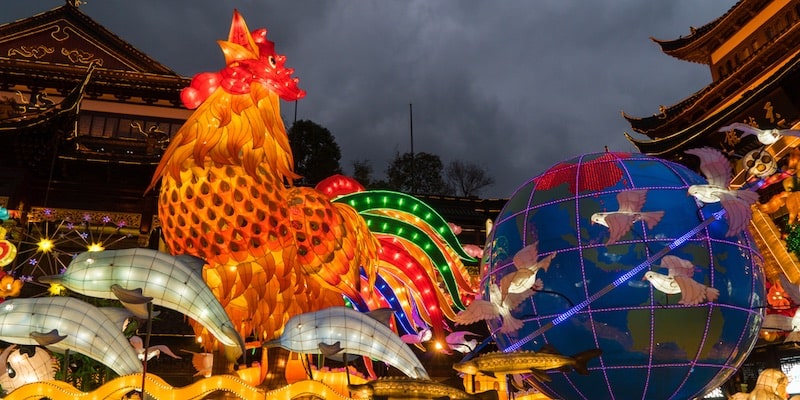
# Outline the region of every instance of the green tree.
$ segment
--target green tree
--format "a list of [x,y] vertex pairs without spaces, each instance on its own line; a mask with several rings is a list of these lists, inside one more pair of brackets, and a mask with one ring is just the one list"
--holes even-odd
[[445,171],[445,175],[451,187],[455,190],[456,194],[466,197],[478,195],[481,189],[494,184],[494,179],[489,176],[485,168],[473,163],[464,162],[457,160],[449,163]]
[[288,133],[289,140],[295,163],[295,172],[302,176],[297,184],[313,186],[322,180],[332,175],[342,173],[339,162],[341,158],[340,148],[329,130],[309,120],[299,120],[294,123]]
[[371,162],[368,160],[357,160],[352,162],[353,172],[353,178],[360,183],[365,187],[370,187],[372,182],[372,178],[373,168]]
[[386,170],[387,179],[387,183],[390,189],[411,193],[432,194],[438,194],[443,195],[452,194],[452,189],[444,181],[442,177],[443,165],[439,156],[423,152],[413,154],[411,153],[397,154]]

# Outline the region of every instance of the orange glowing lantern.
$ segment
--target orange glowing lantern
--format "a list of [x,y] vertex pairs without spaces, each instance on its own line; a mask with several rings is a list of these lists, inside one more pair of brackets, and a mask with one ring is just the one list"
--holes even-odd
[[776,341],[781,335],[780,332],[769,330],[761,330],[759,334],[762,339],[768,342],[772,342]]
[[767,301],[770,306],[774,309],[779,310],[786,310],[792,307],[792,303],[789,298],[785,291],[782,287],[780,280],[776,280],[770,287],[767,294]]

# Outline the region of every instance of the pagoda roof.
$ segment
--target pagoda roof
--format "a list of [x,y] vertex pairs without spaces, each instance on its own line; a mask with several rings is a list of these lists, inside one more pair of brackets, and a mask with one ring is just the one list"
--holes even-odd
[[634,132],[646,135],[652,139],[662,138],[687,128],[687,122],[700,120],[724,103],[746,91],[757,90],[759,86],[765,83],[762,76],[766,71],[789,62],[786,58],[792,53],[788,51],[790,45],[800,39],[800,24],[796,24],[782,34],[781,41],[762,48],[757,54],[746,61],[730,75],[715,81],[678,103],[668,107],[662,106],[660,112],[646,117],[635,117],[622,112],[622,116],[627,120]]
[[800,72],[800,51],[798,51],[772,74],[768,76],[757,86],[744,92],[735,100],[730,102],[717,112],[705,117],[692,119],[693,123],[668,135],[647,139],[638,139],[625,132],[625,136],[643,153],[670,158],[682,149],[714,144],[704,142],[715,141],[707,133],[714,132],[720,127],[734,121],[736,117],[752,107],[760,105],[770,94],[780,89],[784,83]]
[[70,3],[17,21],[0,25],[0,57],[21,60],[36,61],[53,64],[64,64],[68,65],[96,63],[99,67],[115,70],[177,76],[175,72],[153,59],[93,20]]
[[[659,132],[665,131],[664,127],[674,121],[679,120],[679,118],[684,112],[691,111],[693,107],[699,104],[706,104],[698,101],[714,90],[719,82],[714,82],[692,95],[669,107],[661,106],[659,113],[644,117],[636,117],[628,114],[623,111],[621,113],[623,118],[627,120],[634,132],[644,134],[653,137],[660,137]],[[706,110],[700,110],[701,112]]]
[[84,78],[58,103],[53,102],[45,97],[39,97],[33,96],[27,104],[20,104],[12,101],[13,107],[19,109],[9,118],[0,119],[0,133],[5,133],[9,132],[18,133],[31,128],[36,128],[50,124],[55,120],[65,116],[73,117],[77,116],[80,102],[90,81],[95,68],[93,63],[85,72]]
[[148,101],[166,100],[180,106],[178,92],[189,84],[190,79],[179,75],[96,22],[69,2],[62,6],[23,19],[0,25],[0,89],[8,89],[13,85],[25,85],[31,88],[53,87],[65,93],[71,90],[73,82],[82,78],[87,66],[93,63],[98,68],[87,91],[88,96],[93,97],[109,93],[123,100],[136,96]]
[[651,37],[650,39],[659,45],[664,53],[681,60],[709,65],[711,61],[711,53],[738,31],[738,28],[742,26],[758,12],[769,4],[772,0],[740,0],[723,15],[699,28],[691,27],[689,35],[670,40],[661,40]]

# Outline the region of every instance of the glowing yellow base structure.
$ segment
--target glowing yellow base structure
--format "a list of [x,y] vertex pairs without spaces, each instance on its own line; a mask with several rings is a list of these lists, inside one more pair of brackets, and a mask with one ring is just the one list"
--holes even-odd
[[[153,400],[180,400],[201,399],[215,392],[222,391],[241,399],[254,399],[287,400],[312,395],[316,398],[335,400],[357,400],[346,395],[346,380],[344,372],[324,372],[316,371],[315,376],[323,380],[300,380],[280,389],[269,391],[252,386],[240,378],[232,375],[217,375],[202,379],[183,387],[173,387],[158,376],[150,373],[146,374],[145,390]],[[43,398],[56,399],[123,399],[129,392],[140,389],[142,382],[142,374],[132,374],[117,378],[90,392],[82,392],[66,382],[54,380],[26,384],[10,393],[3,400],[39,400]],[[515,400],[545,400],[550,398],[540,393],[515,394]],[[495,378],[481,376],[485,387],[497,387]],[[350,375],[351,383],[359,384],[367,381],[355,375]],[[507,395],[503,393],[500,398],[507,399]]]
[[[320,381],[308,380],[299,381],[280,389],[267,392],[249,385],[237,377],[230,375],[218,375],[203,379],[186,386],[177,388],[170,385],[158,376],[147,373],[145,387],[147,394],[156,400],[181,400],[198,399],[217,391],[224,391],[243,399],[291,399],[310,394],[323,399],[342,400],[351,399],[338,393],[330,387]],[[122,399],[128,392],[140,389],[142,382],[142,374],[133,374],[117,378],[105,384],[92,392],[82,392],[64,381],[52,381],[38,382],[25,385],[14,391],[3,399],[7,400],[40,399],[44,397],[55,399]]]

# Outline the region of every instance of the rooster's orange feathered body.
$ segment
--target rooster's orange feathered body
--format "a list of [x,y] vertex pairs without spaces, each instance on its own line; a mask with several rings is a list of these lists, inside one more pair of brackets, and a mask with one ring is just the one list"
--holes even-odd
[[[235,13],[228,41],[219,41],[228,65],[220,72],[198,74],[181,96],[188,108],[198,108],[171,141],[153,178],[150,188],[161,182],[158,208],[164,240],[172,254],[192,254],[206,259],[204,278],[244,337],[268,340],[279,335],[286,320],[296,314],[344,304],[342,294],[356,302],[364,296],[359,284],[364,278],[371,287],[381,260],[381,242],[354,208],[346,204],[333,202],[328,196],[312,188],[293,187],[293,159],[284,126],[279,113],[281,100],[297,100],[305,95],[291,76],[293,70],[284,67],[284,57],[275,54],[273,44],[266,39],[266,30],[248,31],[240,15]],[[209,344],[214,339],[196,323],[193,329]],[[362,267],[366,278],[359,276]]]

